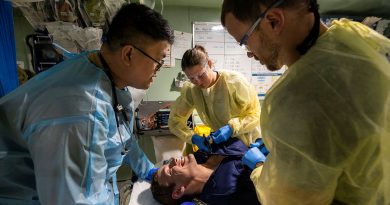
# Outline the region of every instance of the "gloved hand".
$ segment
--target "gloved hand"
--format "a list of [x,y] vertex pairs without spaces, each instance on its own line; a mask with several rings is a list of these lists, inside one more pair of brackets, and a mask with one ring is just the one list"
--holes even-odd
[[150,182],[152,181],[153,176],[158,170],[158,168],[154,168],[150,169],[146,178],[144,179]]
[[256,143],[251,143],[250,146],[250,148],[255,147],[256,147],[265,155],[263,156],[267,156],[269,153],[269,152],[264,143],[262,139],[263,138],[257,138],[255,142]]
[[196,134],[194,134],[191,139],[192,143],[192,144],[196,145],[199,149],[200,150],[206,152],[211,152],[210,147],[209,147],[205,144],[205,140],[208,140]]
[[229,126],[231,125],[225,125],[215,132],[210,135],[211,136],[214,143],[219,144],[219,143],[227,141],[231,136],[233,133],[233,129]]
[[252,147],[247,151],[242,159],[243,164],[247,165],[247,166],[253,170],[256,166],[256,164],[261,162],[265,162],[266,158],[262,152],[256,147]]

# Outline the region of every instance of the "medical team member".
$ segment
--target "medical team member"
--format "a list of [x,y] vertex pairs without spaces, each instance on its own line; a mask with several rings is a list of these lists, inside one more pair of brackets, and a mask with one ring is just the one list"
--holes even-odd
[[254,161],[257,166],[252,172],[251,177],[255,185],[262,204],[317,204],[390,204],[390,64],[385,54],[390,52],[390,40],[361,24],[345,19],[333,22],[332,26],[328,28],[320,22],[316,0],[278,0],[268,1],[252,0],[244,2],[240,0],[224,0],[221,17],[221,21],[228,31],[241,45],[245,45],[257,58],[271,70],[281,69],[282,65],[287,65],[288,69],[280,79],[275,83],[267,94],[262,106],[261,123],[263,139],[270,153],[262,166],[264,158],[261,154],[245,156],[249,161]]
[[133,121],[134,109],[132,97],[126,86],[130,86],[140,89],[147,89],[163,63],[162,59],[166,56],[169,47],[173,42],[172,30],[160,14],[141,4],[126,4],[119,10],[109,26],[107,37],[100,51],[83,54],[68,60],[38,75],[10,94],[0,99],[0,204],[119,204],[115,176],[118,169],[123,163],[129,165],[140,178],[145,179],[152,174],[153,166],[139,147],[133,134]]
[[210,138],[215,143],[219,143],[224,142],[231,137],[239,137],[247,146],[257,138],[260,137],[260,106],[256,91],[245,78],[244,76],[236,72],[228,71],[216,71],[212,70],[213,64],[203,46],[196,46],[186,51],[183,56],[181,66],[183,71],[191,82],[186,82],[181,90],[181,94],[172,106],[169,119],[169,127],[171,132],[186,142],[195,144],[202,150],[209,151],[208,147],[204,145],[204,142],[201,137],[195,134],[193,130],[189,129],[186,124],[187,120],[192,113],[194,109],[196,109],[202,121],[208,126],[212,128],[215,132]]

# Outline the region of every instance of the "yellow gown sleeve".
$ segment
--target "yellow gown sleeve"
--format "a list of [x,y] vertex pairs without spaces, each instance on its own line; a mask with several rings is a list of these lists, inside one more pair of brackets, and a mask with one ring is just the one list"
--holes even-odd
[[171,105],[171,109],[168,124],[170,131],[175,135],[188,143],[191,143],[191,138],[194,133],[194,131],[190,129],[187,125],[187,121],[194,109],[192,97],[191,92],[191,88],[190,84],[185,84],[182,89],[181,94],[176,100],[172,106]]
[[229,120],[228,124],[233,128],[233,136],[238,137],[247,137],[251,136],[254,139],[241,139],[245,142],[249,142],[250,143],[260,136],[252,136],[246,133],[252,133],[254,129],[258,129],[260,133],[260,106],[256,91],[249,83],[239,80],[242,78],[238,78],[234,80],[240,81],[230,85],[234,86],[235,84],[235,88],[231,87],[230,90],[234,90],[233,95],[236,102],[237,107],[232,109],[240,109],[239,116],[233,118]]
[[259,200],[259,202],[261,198],[260,197],[260,188],[259,190],[260,184],[260,176],[262,171],[263,165],[262,166],[256,167],[252,172],[250,176],[250,178],[254,184],[255,186],[257,197]]

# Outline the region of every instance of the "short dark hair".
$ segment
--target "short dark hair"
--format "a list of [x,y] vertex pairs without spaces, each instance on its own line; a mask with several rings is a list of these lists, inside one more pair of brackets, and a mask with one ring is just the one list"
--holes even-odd
[[113,18],[107,32],[106,37],[106,42],[109,46],[111,50],[115,50],[121,47],[121,43],[129,42],[141,46],[141,43],[146,40],[144,37],[148,37],[153,40],[158,41],[168,41],[171,45],[174,40],[173,32],[168,23],[162,16],[162,15],[150,8],[144,5],[137,3],[131,3],[129,4],[125,4],[118,10],[116,14]]
[[175,184],[172,184],[168,186],[162,186],[158,183],[157,178],[157,173],[155,173],[152,179],[151,186],[151,191],[154,199],[158,201],[160,203],[164,205],[178,205],[182,202],[181,201],[180,199],[173,199],[172,197],[173,189],[174,191]]
[[172,198],[172,194],[174,190],[175,184],[172,184],[168,186],[163,186],[158,183],[157,178],[157,172],[153,175],[151,185],[151,191],[154,199],[160,203],[164,205],[178,205],[182,203],[187,201],[191,201],[196,197],[198,197],[198,194],[189,195],[185,195],[182,197],[178,199],[174,199]]
[[[224,27],[225,25],[225,18],[226,14],[231,12],[238,20],[245,22],[252,22],[256,21],[260,14],[259,10],[261,5],[268,7],[275,3],[275,2],[279,0],[245,0],[244,2],[241,0],[224,0],[222,5],[221,18],[221,22]],[[310,0],[285,0],[277,7],[286,8],[290,8],[302,4],[306,5],[310,5]]]
[[182,58],[181,65],[183,71],[188,68],[196,65],[203,64],[207,63],[208,57],[208,55],[204,47],[199,45],[195,45],[195,47],[191,49],[189,49],[184,53]]

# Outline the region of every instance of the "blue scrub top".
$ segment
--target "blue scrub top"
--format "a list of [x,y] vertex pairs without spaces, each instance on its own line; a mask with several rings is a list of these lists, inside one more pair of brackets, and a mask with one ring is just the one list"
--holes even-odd
[[211,205],[228,204],[238,204],[242,203],[246,205],[255,205],[260,204],[257,198],[256,191],[252,181],[250,179],[251,170],[243,164],[241,160],[248,149],[242,141],[237,138],[231,138],[225,143],[219,144],[211,143],[212,154],[205,155],[201,153],[194,154],[198,162],[205,162],[210,155],[226,156],[221,162],[215,171],[214,171],[205,185],[200,196],[201,200],[206,202]]

